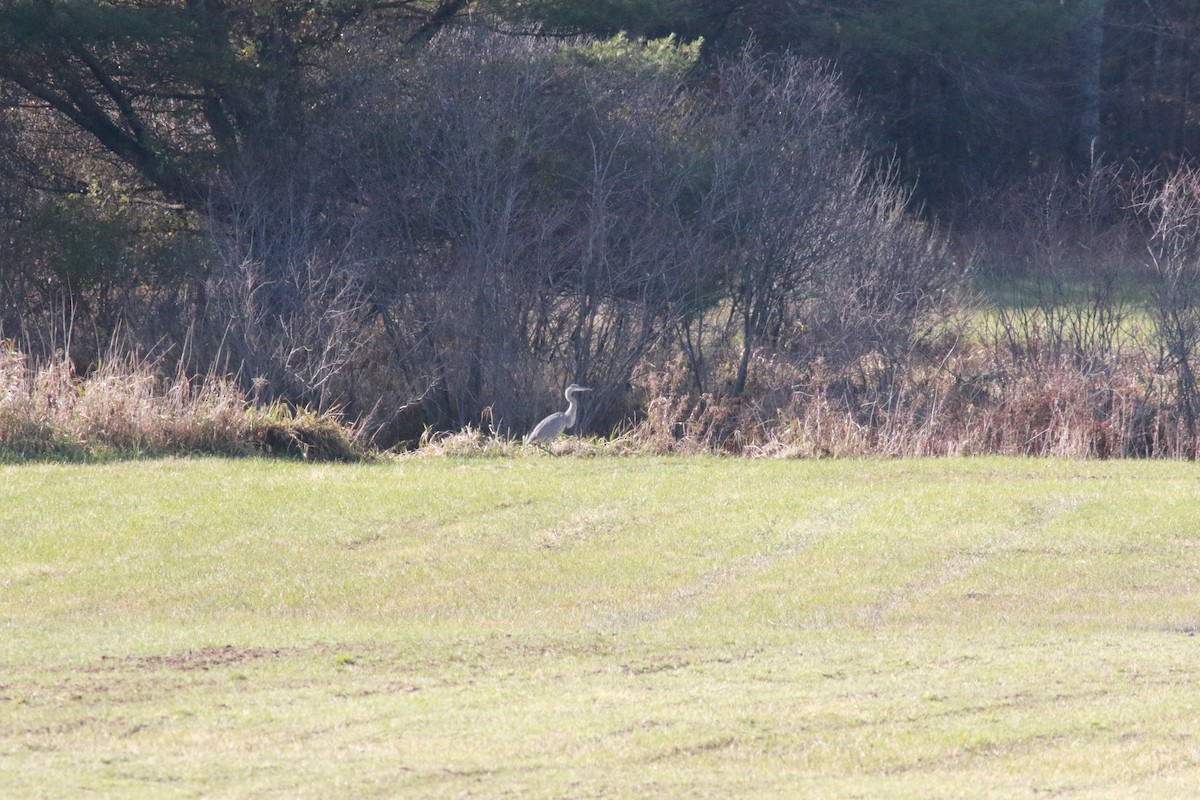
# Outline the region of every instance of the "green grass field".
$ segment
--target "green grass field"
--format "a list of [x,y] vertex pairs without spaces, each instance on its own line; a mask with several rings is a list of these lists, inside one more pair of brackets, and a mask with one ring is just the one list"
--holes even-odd
[[998,460],[847,461],[534,457],[518,459],[414,459],[395,464],[316,466],[262,459],[0,466],[0,797],[312,797],[445,797],[1194,798],[1200,788],[1200,470],[1187,463]]

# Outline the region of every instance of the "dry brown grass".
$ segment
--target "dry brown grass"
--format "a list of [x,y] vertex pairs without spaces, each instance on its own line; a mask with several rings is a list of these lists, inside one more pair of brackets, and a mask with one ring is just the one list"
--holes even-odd
[[1191,458],[1194,447],[1174,397],[1171,377],[1158,374],[1144,354],[1091,358],[1015,356],[1006,350],[977,343],[890,367],[876,354],[837,367],[819,360],[807,364],[763,354],[756,359],[754,384],[744,398],[694,393],[682,361],[644,370],[634,381],[643,401],[644,417],[607,439],[564,436],[544,448],[526,447],[517,440],[471,426],[459,432],[425,434],[414,454],[423,456],[498,457],[554,455],[595,456],[720,454],[754,458],[893,457],[1000,455],[1081,459],[1135,457]]
[[[761,353],[755,358],[752,383],[743,398],[695,393],[682,361],[644,370],[634,379],[645,415],[609,438],[562,437],[546,448],[530,447],[479,426],[449,433],[427,432],[416,451],[417,456],[506,457],[724,454],[756,458],[951,456],[988,454],[1074,458],[1160,457],[1189,459],[1196,452],[1169,375],[1158,374],[1145,354],[1089,358],[1035,356],[977,342],[892,364],[876,354],[838,365]],[[369,455],[353,429],[334,416],[278,405],[256,406],[234,380],[220,376],[164,375],[158,364],[113,352],[88,374],[78,375],[68,358],[34,363],[14,345],[0,342],[0,455],[7,457],[94,458],[114,455],[273,454],[316,460],[355,460]]]
[[688,379],[678,364],[641,376],[650,400],[645,418],[620,438],[624,449],[650,453],[727,453],[753,457],[816,457],[1000,455],[1077,458],[1153,457],[1190,458],[1194,448],[1172,393],[1172,383],[1141,356],[1092,359],[1050,358],[1029,362],[981,344],[941,353],[938,359],[913,359],[891,370],[878,355],[835,367],[820,361],[804,365],[764,355],[757,360],[757,386],[747,399],[689,395],[683,389]]
[[351,430],[334,417],[277,405],[255,406],[232,379],[215,375],[192,377],[181,374],[164,377],[155,363],[112,351],[91,373],[79,375],[70,360],[64,357],[36,364],[10,342],[0,342],[0,453],[18,457],[87,458],[110,455],[220,454],[225,455],[273,454],[316,460],[355,460],[366,454]]

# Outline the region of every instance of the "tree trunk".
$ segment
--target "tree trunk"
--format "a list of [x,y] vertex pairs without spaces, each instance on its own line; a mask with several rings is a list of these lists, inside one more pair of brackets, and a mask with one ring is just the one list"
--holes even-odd
[[1104,38],[1103,29],[1105,0],[1083,0],[1083,19],[1080,32],[1081,56],[1079,83],[1081,102],[1079,125],[1079,156],[1084,163],[1093,164],[1099,152],[1101,133],[1101,74]]

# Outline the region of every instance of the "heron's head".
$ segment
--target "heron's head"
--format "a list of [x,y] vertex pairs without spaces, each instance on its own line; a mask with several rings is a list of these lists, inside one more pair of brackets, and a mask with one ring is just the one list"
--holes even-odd
[[572,384],[566,388],[565,394],[569,399],[571,395],[577,392],[583,392],[592,391],[592,389],[578,384]]

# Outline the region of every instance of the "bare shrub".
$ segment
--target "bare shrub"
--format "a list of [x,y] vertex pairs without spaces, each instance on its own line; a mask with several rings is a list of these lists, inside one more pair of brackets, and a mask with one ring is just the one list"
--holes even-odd
[[[294,265],[279,279],[272,279],[261,263],[249,259],[223,262],[215,267],[207,285],[207,317],[210,341],[216,340],[212,358],[255,388],[256,400],[263,402],[281,401],[328,411],[345,402],[343,376],[370,336],[367,304],[357,277],[341,265],[313,259]],[[290,295],[286,310],[276,302],[279,294]]]
[[1131,291],[1138,281],[1133,244],[1140,237],[1128,208],[1126,179],[1117,168],[1097,165],[1077,176],[1058,168],[990,197],[982,204],[986,209],[985,232],[980,241],[981,273],[1007,286],[1013,297],[1000,299],[989,335],[1015,359],[1027,361],[1032,369],[1045,358],[1051,363],[1065,357],[1099,366],[1131,345],[1130,319],[1136,307]]
[[[478,35],[445,35],[399,80],[381,81],[363,101],[363,119],[377,132],[378,182],[364,186],[372,207],[388,221],[378,227],[402,233],[395,256],[376,273],[373,297],[384,310],[398,370],[406,376],[410,399],[421,404],[426,420],[436,427],[466,425],[490,406],[498,428],[523,430],[557,401],[562,386],[575,380],[598,387],[582,416],[581,427],[622,407],[628,376],[650,347],[662,339],[682,251],[677,201],[688,176],[670,172],[672,139],[661,129],[670,121],[680,72],[640,70],[637,58],[552,43]],[[416,74],[423,89],[419,96],[403,94]],[[582,58],[599,59],[586,70],[577,67]]]
[[730,326],[722,338],[740,340],[738,360],[728,393],[738,397],[746,391],[752,355],[758,347],[779,345],[797,323],[797,310],[816,295],[821,269],[844,245],[842,219],[864,180],[865,160],[847,145],[854,123],[847,101],[830,71],[796,58],[766,59],[747,49],[717,70],[713,109],[699,125],[708,139],[711,169],[704,225],[714,231],[714,257],[723,265]]
[[1172,404],[1179,415],[1185,439],[1184,446],[1189,457],[1195,458],[1197,451],[1197,418],[1200,413],[1200,389],[1197,385],[1196,370],[1197,349],[1200,345],[1200,169],[1183,167],[1171,174],[1160,184],[1145,191],[1138,205],[1150,228],[1148,267],[1154,290],[1151,311],[1155,325],[1155,341],[1158,347],[1157,372],[1171,376],[1173,383]]
[[335,148],[338,130],[307,130],[301,142],[292,142],[281,135],[280,153],[247,153],[238,169],[230,173],[212,202],[207,229],[212,255],[201,306],[197,310],[195,355],[239,376],[246,389],[254,388],[256,401],[264,403],[279,401],[325,411],[347,404],[347,369],[371,336],[371,313],[364,282],[372,254],[360,244],[362,224],[339,191],[338,180],[349,164],[339,163]]
[[[882,355],[895,372],[917,345],[919,324],[929,321],[957,276],[942,238],[909,214],[907,195],[898,189],[892,175],[872,173],[866,153],[852,143],[858,124],[852,107],[829,68],[793,57],[765,58],[746,50],[720,67],[710,113],[696,125],[708,137],[711,172],[703,205],[704,227],[714,231],[708,258],[723,266],[726,326],[714,327],[713,313],[694,313],[680,320],[680,339],[693,372],[726,373],[729,383],[714,390],[718,396],[764,399],[787,385],[766,386],[768,373],[754,377],[753,366],[785,357],[801,363],[818,359],[851,365],[871,353]],[[737,342],[736,360],[731,366],[704,354],[719,354],[729,342]],[[694,381],[701,391],[712,384],[711,374]],[[888,379],[875,389],[886,394]]]

